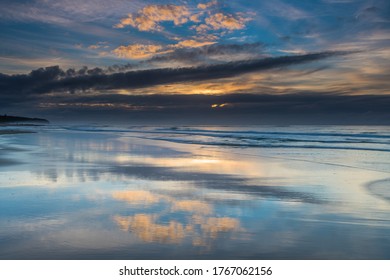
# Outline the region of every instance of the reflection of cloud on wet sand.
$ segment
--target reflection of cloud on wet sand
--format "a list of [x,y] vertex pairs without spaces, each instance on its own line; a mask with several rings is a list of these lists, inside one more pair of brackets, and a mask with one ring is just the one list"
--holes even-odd
[[133,216],[115,216],[114,220],[119,226],[122,230],[134,232],[141,239],[146,242],[173,243],[178,243],[185,237],[187,232],[192,232],[192,228],[190,224],[186,226],[180,223],[175,221],[171,221],[167,224],[159,224],[155,222],[157,218],[155,215],[141,214],[137,214]]
[[211,214],[213,210],[212,206],[205,202],[198,200],[178,200],[171,197],[167,195],[158,194],[154,194],[150,191],[138,190],[130,190],[128,191],[115,191],[112,195],[114,199],[124,201],[131,204],[137,204],[150,205],[158,202],[163,201],[170,204],[172,212],[179,211],[208,215]]
[[123,216],[117,215],[112,218],[117,223],[121,230],[126,231],[134,232],[139,238],[145,242],[172,243],[180,243],[185,237],[192,237],[194,246],[205,246],[208,244],[207,240],[217,238],[219,233],[238,231],[240,227],[239,220],[227,217],[219,218],[208,216],[213,214],[213,207],[207,203],[199,200],[179,200],[167,195],[155,194],[149,191],[139,190],[131,190],[127,191],[117,191],[112,194],[114,199],[124,201],[131,204],[137,204],[150,205],[161,201],[166,203],[166,208],[170,210],[169,215],[173,215],[178,212],[183,212],[187,213],[187,223],[179,222],[170,217],[168,222],[159,224],[158,219],[162,215],[141,213],[130,216]]
[[200,214],[207,215],[212,213],[212,207],[208,204],[204,202],[196,200],[184,200],[180,201],[173,201],[172,204],[172,210],[175,211],[182,211],[196,213]]
[[237,219],[226,217],[218,218],[209,216],[213,214],[213,207],[207,203],[199,200],[179,200],[167,195],[155,194],[149,191],[139,190],[131,190],[127,191],[117,191],[112,194],[114,199],[124,201],[131,204],[137,204],[150,205],[161,201],[166,203],[166,208],[170,210],[169,215],[174,215],[178,212],[182,212],[187,213],[187,222],[183,223],[176,220],[170,216],[168,222],[161,224],[158,220],[161,215],[141,213],[130,216],[124,216],[116,215],[113,218],[122,231],[127,231],[134,232],[139,238],[145,242],[172,243],[181,243],[185,237],[192,237],[194,246],[205,246],[210,243],[206,241],[217,238],[219,233],[226,232],[232,232],[240,230],[240,224]]
[[227,217],[217,218],[219,217],[210,217],[194,216],[192,220],[193,223],[196,224],[200,225],[201,228],[204,235],[209,236],[214,239],[217,238],[218,234],[224,232],[234,232],[239,230],[240,228],[240,224],[238,219]]
[[117,191],[113,193],[113,198],[119,200],[125,201],[129,203],[142,204],[152,204],[157,202],[160,200],[160,196],[153,194],[152,193],[148,191],[139,190],[136,190],[132,191]]
[[137,205],[141,204],[148,205],[162,201],[166,203],[166,208],[170,210],[170,215],[180,212],[187,213],[186,222],[179,222],[170,217],[169,221],[164,223],[159,223],[159,217],[162,215],[141,213],[130,216],[125,216],[117,215],[112,218],[117,223],[121,230],[133,232],[144,242],[177,243],[182,242],[185,237],[193,237],[193,245],[198,246],[206,246],[210,240],[217,239],[220,233],[236,232],[240,230],[240,223],[237,219],[228,217],[212,217],[214,211],[212,205],[199,200],[179,200],[167,195],[155,194],[149,191],[139,190],[131,190],[129,191],[117,191],[112,194],[114,199]]
[[291,190],[285,186],[277,186],[269,185],[265,183],[260,185],[248,185],[248,178],[223,174],[192,171],[181,171],[174,168],[170,168],[163,166],[133,165],[131,166],[117,166],[110,169],[110,174],[115,174],[122,175],[139,179],[144,179],[154,181],[172,181],[195,182],[197,186],[207,189],[219,190],[242,193],[260,197],[271,197],[283,200],[296,201],[300,201],[317,204],[324,202],[319,198],[317,198],[315,194],[304,190],[304,192]]
[[193,245],[198,246],[203,246],[208,244],[208,241],[217,239],[219,234],[224,233],[233,233],[241,230],[239,221],[237,219],[228,217],[213,217],[195,216],[191,218],[189,223],[187,224],[172,220],[164,224],[158,223],[158,216],[150,214],[138,214],[131,216],[123,216],[117,215],[113,217],[114,221],[117,223],[121,230],[133,232],[141,239],[145,242],[172,243],[180,243],[187,237],[193,238]]

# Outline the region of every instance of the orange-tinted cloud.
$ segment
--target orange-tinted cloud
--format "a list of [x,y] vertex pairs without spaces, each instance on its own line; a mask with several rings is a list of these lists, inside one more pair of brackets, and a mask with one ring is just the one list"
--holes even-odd
[[200,13],[194,14],[190,16],[190,20],[193,22],[197,23],[201,22],[201,21],[200,17],[204,14],[202,12]]
[[98,49],[102,46],[96,45],[91,45],[87,48],[90,49]]
[[88,49],[90,49],[94,50],[107,48],[109,47],[107,42],[98,42],[98,43],[88,46]]
[[121,20],[119,24],[115,25],[116,28],[123,28],[129,25],[141,31],[159,31],[163,29],[161,25],[159,25],[160,22],[169,21],[173,22],[176,25],[180,25],[187,22],[191,14],[187,7],[183,6],[171,5],[148,5],[141,10],[135,14],[130,14],[125,18]]
[[157,54],[162,54],[170,52],[170,50],[164,50],[162,45],[151,45],[133,44],[135,45],[121,46],[113,50],[112,52],[119,57],[133,59],[143,59],[151,57]]
[[117,28],[123,28],[127,26],[131,26],[141,31],[161,31],[164,29],[160,23],[165,22],[172,22],[177,26],[178,26],[188,22],[196,23],[190,29],[195,30],[199,33],[204,33],[209,30],[227,30],[231,31],[244,29],[247,21],[252,20],[247,14],[245,15],[241,13],[229,14],[218,12],[210,11],[211,7],[218,5],[218,1],[210,1],[212,2],[198,4],[198,10],[194,11],[183,5],[147,5],[136,13],[129,14],[126,18],[121,19],[119,23],[113,26]]
[[201,3],[197,5],[199,6],[196,6],[200,9],[207,9],[213,6],[216,6],[218,3],[218,1],[214,0],[215,1],[211,1],[207,3]]
[[185,40],[177,43],[165,46],[159,45],[148,45],[136,44],[125,46],[120,46],[112,51],[115,55],[122,58],[135,59],[146,59],[154,56],[155,55],[159,55],[169,53],[176,49],[185,48],[196,48],[204,46],[209,45],[215,44],[217,42],[207,41]]
[[237,30],[245,28],[245,22],[249,20],[239,15],[235,15],[219,13],[216,13],[207,18],[206,19],[205,21],[207,25],[205,26],[201,25],[199,30],[207,29],[218,30],[220,29]]
[[204,46],[209,45],[215,44],[217,42],[208,41],[204,41],[188,40],[183,40],[185,41],[181,41],[174,45],[171,45],[175,48],[195,48]]

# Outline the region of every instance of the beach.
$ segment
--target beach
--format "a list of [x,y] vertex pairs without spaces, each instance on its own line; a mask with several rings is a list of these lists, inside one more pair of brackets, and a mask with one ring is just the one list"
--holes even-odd
[[245,126],[241,127],[223,126],[213,127],[209,126],[157,127],[85,125],[49,125],[29,128],[9,127],[0,132],[0,259],[305,259],[390,259],[390,128],[369,126]]

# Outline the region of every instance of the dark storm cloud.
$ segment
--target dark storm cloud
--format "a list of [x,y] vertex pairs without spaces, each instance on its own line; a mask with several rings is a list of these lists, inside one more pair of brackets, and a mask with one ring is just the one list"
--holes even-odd
[[182,82],[202,81],[223,78],[232,77],[251,72],[267,70],[280,67],[305,63],[320,60],[339,55],[348,54],[344,52],[321,52],[302,55],[276,57],[245,61],[238,61],[220,64],[195,67],[181,68],[167,68],[132,71],[122,73],[106,74],[105,70],[99,68],[91,69],[84,68],[77,70],[70,69],[65,71],[56,66],[37,69],[26,75],[8,75],[0,74],[0,91],[2,96],[12,96],[12,99],[19,98],[23,99],[25,95],[31,95],[55,92],[68,92],[73,93],[79,91],[140,88],[158,85]]

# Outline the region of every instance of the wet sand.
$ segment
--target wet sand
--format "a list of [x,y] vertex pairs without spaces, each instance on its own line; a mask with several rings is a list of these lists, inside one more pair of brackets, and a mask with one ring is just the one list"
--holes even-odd
[[[119,130],[107,132],[99,128],[95,131],[56,129],[41,130],[35,134],[6,135],[1,139],[0,190],[0,258],[5,259],[390,259],[390,217],[388,153],[374,150],[338,150],[305,148],[241,148],[226,146],[178,143],[175,134],[161,136],[153,132]],[[190,141],[210,140],[204,136],[190,135]],[[9,161],[19,162],[12,165]]]

